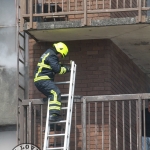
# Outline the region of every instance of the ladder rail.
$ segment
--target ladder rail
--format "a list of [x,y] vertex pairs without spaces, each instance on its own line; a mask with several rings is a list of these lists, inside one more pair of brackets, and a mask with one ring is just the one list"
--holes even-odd
[[73,77],[74,79],[74,85],[72,91],[72,95],[71,108],[70,121],[70,127],[68,133],[69,131],[69,138],[67,147],[69,148],[70,140],[70,134],[71,130],[72,116],[73,107],[74,95],[75,84],[76,70],[76,63],[75,65],[75,71],[74,69],[75,72]]
[[[49,105],[47,105],[47,114],[46,121],[45,132],[44,143],[43,150],[46,150],[46,147],[50,146],[49,145],[49,141],[48,143],[49,139],[48,135],[50,130],[49,123]],[[48,98],[48,100],[49,100],[49,99]]]
[[[28,91],[28,87],[29,89],[27,80],[28,78],[28,45],[28,35],[23,31],[22,33],[19,29],[19,27],[18,25],[17,32],[17,89],[18,93],[17,102],[18,107],[17,108],[17,140],[18,144],[22,143],[26,143],[27,141],[27,139],[23,137],[23,135],[21,131],[23,130],[23,127],[21,123],[21,118],[22,120],[20,113],[20,108],[22,104],[22,100],[24,99],[28,99],[29,94]],[[17,7],[18,11],[19,11],[20,8]],[[18,6],[18,3],[17,4]],[[23,94],[20,94],[21,93]]]
[[70,81],[69,91],[68,104],[67,115],[67,119],[65,120],[68,120],[66,123],[65,137],[64,142],[64,150],[68,149],[66,150],[68,150],[69,146],[70,139],[70,135],[71,123],[72,115],[73,99],[74,94],[75,80],[76,66],[74,62],[72,62],[72,67],[70,68],[72,68],[71,72]]

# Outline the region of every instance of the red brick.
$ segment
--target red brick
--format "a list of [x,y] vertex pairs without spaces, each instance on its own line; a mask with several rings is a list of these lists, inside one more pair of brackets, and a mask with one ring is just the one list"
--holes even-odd
[[[69,62],[70,59],[75,61],[77,64],[77,69],[75,91],[75,95],[81,95],[86,96],[118,94],[131,93],[142,93],[146,92],[147,88],[146,81],[146,77],[142,71],[119,49],[116,45],[109,40],[100,40],[96,40],[70,41],[65,42],[73,48],[69,51],[69,56],[62,62]],[[45,96],[38,91],[34,85],[33,81],[34,71],[39,58],[41,55],[51,43],[45,43],[37,44],[34,40],[30,40],[29,47],[30,80],[29,93],[29,98],[41,98]],[[95,149],[95,103],[90,105],[90,125],[87,124],[87,135],[91,135],[89,143],[90,141],[90,150]],[[77,141],[79,147],[83,146],[82,145],[82,134],[81,115],[82,109],[81,105],[77,104],[77,113],[76,117],[77,121],[77,126],[74,122],[75,117],[73,117],[73,121],[72,125],[76,127],[78,136]],[[109,120],[108,103],[105,103],[104,108],[105,115],[104,120],[105,125],[104,128],[104,149],[108,149],[109,131],[108,122]],[[97,103],[98,117],[97,115],[98,120],[97,121],[98,125],[96,127],[97,134],[97,138],[101,141],[102,139],[102,103]],[[111,103],[112,107],[111,110],[111,114],[112,144],[115,148],[115,133],[116,129],[115,118],[115,103]],[[122,139],[122,120],[121,115],[122,111],[120,102],[118,104],[118,117],[119,123],[118,128],[119,138]],[[69,79],[69,74],[64,76],[56,75],[56,81],[63,81]],[[67,92],[68,86],[58,86],[62,92]],[[73,144],[74,136],[75,132],[73,127],[71,134],[71,141]],[[125,111],[128,115],[128,102],[125,106]],[[126,122],[125,126],[127,127],[128,122],[128,118],[126,116]],[[39,137],[38,142],[40,146],[40,132],[37,136]],[[100,149],[101,147],[101,142],[96,146]],[[132,111],[132,115],[135,118],[135,114]],[[39,128],[40,126],[40,118],[39,120]],[[133,123],[135,119],[132,119]],[[38,130],[40,131],[40,127]]]

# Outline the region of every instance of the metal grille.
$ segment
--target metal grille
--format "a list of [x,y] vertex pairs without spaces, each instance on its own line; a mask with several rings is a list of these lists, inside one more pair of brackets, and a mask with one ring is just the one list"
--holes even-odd
[[98,19],[96,18],[102,19],[106,17],[107,18],[115,18],[134,17],[138,17],[136,22],[141,22],[142,18],[142,15],[146,15],[146,10],[147,12],[150,8],[148,2],[144,0],[92,0],[41,0],[40,1],[36,0],[26,0],[28,1],[22,0],[20,5],[21,7],[21,24],[20,26],[23,31],[23,26],[25,22],[29,22],[28,27],[28,29],[33,28],[34,28],[34,22],[55,21],[63,21],[70,20],[68,21],[77,20],[83,20],[83,25],[87,25],[87,20],[88,18],[93,19]]
[[[134,94],[116,95],[94,96],[90,96],[84,97],[80,100],[74,100],[74,107],[72,119],[72,124],[70,144],[72,150],[81,150],[79,149],[88,150],[96,150],[101,149],[116,150],[120,150],[120,149],[124,150],[128,149],[129,150],[141,150],[142,144],[142,109],[144,111],[147,106],[147,99],[150,99],[150,94],[144,94]],[[33,99],[29,100],[23,100],[21,107],[20,124],[20,143],[33,143],[38,146],[42,148],[43,144],[44,133],[45,127],[46,103],[39,99]],[[55,143],[55,140],[50,140],[51,144],[61,144],[61,138],[59,143]],[[144,137],[145,135],[145,119],[143,119],[144,129]],[[66,105],[66,102],[63,102],[63,105]],[[67,112],[63,112],[64,115]],[[145,115],[143,115],[143,118],[145,118]]]

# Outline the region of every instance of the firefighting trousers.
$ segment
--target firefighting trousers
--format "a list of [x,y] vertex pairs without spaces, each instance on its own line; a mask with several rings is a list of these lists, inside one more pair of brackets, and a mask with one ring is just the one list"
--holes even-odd
[[61,93],[59,89],[54,83],[53,81],[49,80],[39,80],[41,81],[34,82],[36,87],[37,87],[38,90],[46,96],[47,96],[49,100],[48,102],[50,113],[51,114],[56,114],[60,115],[61,103]]

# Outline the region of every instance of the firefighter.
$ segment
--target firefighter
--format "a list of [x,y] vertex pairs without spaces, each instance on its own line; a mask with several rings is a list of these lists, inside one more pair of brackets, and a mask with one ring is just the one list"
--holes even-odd
[[67,56],[68,52],[68,48],[64,43],[60,42],[53,44],[53,47],[49,48],[40,58],[35,71],[34,80],[35,85],[40,92],[47,96],[49,101],[48,102],[50,115],[49,119],[51,122],[60,121],[61,119],[60,115],[61,103],[61,93],[58,87],[55,85],[54,80],[55,74],[64,74],[68,72],[70,72],[70,66],[65,66],[60,64],[59,60],[60,58],[64,58]]

